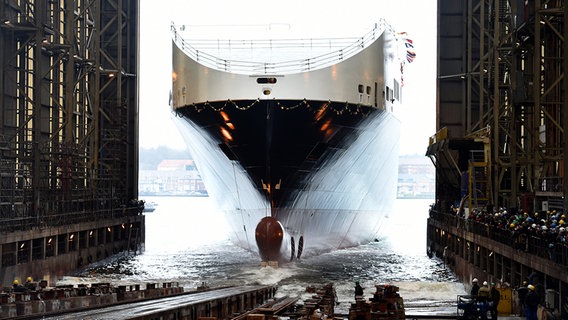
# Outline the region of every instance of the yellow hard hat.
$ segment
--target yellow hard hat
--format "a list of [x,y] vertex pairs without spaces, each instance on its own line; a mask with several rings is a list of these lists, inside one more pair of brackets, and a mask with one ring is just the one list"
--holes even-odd
[[16,278],[13,283],[14,285],[18,285],[19,283],[19,282]]
[[27,277],[26,281],[28,282],[32,282],[33,281],[32,277]]

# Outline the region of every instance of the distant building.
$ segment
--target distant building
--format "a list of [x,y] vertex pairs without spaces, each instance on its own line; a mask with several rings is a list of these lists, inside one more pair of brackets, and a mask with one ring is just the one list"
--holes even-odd
[[159,163],[157,167],[157,171],[182,171],[197,170],[194,161],[190,159],[179,160],[173,159],[166,159],[168,160],[163,160]]
[[397,194],[398,198],[435,198],[435,168],[430,159],[425,156],[415,155],[417,156],[403,156],[399,158],[399,172]]
[[199,173],[196,168],[193,160],[187,159],[185,160],[165,160],[161,161],[156,170],[140,170],[139,175],[139,195],[155,195],[190,196],[206,196],[207,192]]
[[[207,191],[193,160],[189,159],[181,160],[168,159],[160,162],[155,170],[140,170],[139,175],[139,192],[140,196],[157,195],[186,196],[203,196],[207,195]],[[417,156],[404,156],[399,158],[399,173],[397,193],[397,198],[434,198],[435,194],[435,168],[428,157],[415,155]]]

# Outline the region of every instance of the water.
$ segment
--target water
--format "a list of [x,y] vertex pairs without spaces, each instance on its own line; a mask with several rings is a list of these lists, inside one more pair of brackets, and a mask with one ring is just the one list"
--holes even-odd
[[235,246],[227,239],[227,226],[221,214],[217,212],[208,197],[146,197],[145,201],[152,201],[158,204],[154,212],[146,214],[146,246],[143,254],[109,260],[82,271],[77,276],[64,278],[61,283],[82,283],[109,282],[117,284],[176,281],[188,289],[194,289],[204,281],[210,286],[257,284],[278,284],[278,296],[289,295],[307,298],[312,295],[305,292],[306,287],[334,283],[340,304],[336,308],[336,313],[347,313],[354,296],[354,279],[358,278],[365,289],[365,296],[370,298],[376,284],[388,284],[397,285],[404,300],[407,314],[456,314],[456,294],[466,294],[464,286],[438,258],[429,258],[426,254],[426,219],[428,215],[428,207],[432,200],[414,199],[396,200],[394,212],[386,221],[384,229],[377,242],[304,259],[281,267],[277,269],[260,267],[258,256]]

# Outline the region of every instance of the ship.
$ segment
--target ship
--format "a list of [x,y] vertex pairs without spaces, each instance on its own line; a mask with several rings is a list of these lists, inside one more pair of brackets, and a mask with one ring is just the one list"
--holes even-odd
[[400,129],[400,120],[397,114],[402,106],[403,71],[409,52],[403,48],[409,43],[384,20],[380,19],[364,35],[351,38],[216,40],[209,38],[193,39],[184,34],[186,25],[172,25],[172,89],[170,103],[179,127],[210,196],[225,214],[230,228],[230,239],[239,246],[258,253],[263,262],[281,263],[372,242],[378,238],[386,217],[391,213],[396,195]]

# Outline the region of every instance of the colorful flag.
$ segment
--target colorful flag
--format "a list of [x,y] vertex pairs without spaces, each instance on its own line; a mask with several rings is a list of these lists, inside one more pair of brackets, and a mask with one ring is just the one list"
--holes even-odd
[[399,35],[403,36],[401,38],[403,42],[406,49],[407,49],[406,56],[406,60],[410,63],[413,61],[416,56],[416,55],[414,51],[410,51],[410,49],[414,49],[413,40],[407,38],[407,32],[399,32]]
[[408,51],[407,52],[406,58],[409,63],[411,63],[414,59],[416,55],[414,52]]

